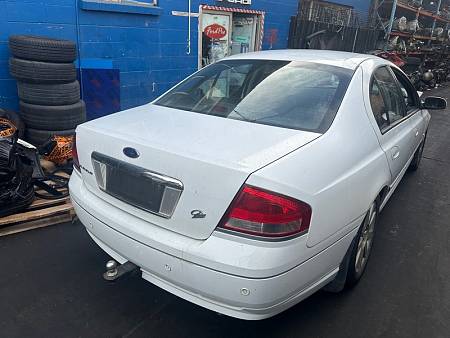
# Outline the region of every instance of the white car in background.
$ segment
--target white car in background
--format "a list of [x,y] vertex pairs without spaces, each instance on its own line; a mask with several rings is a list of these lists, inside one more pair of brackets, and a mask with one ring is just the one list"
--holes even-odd
[[420,162],[430,117],[426,109],[445,108],[447,102],[440,98],[427,98],[423,103],[404,73],[388,61],[372,56],[330,51],[287,50],[242,54],[228,58],[200,70],[150,104],[88,122],[78,127],[74,155],[75,169],[70,181],[70,193],[77,215],[95,242],[119,263],[132,262],[141,269],[143,278],[168,291],[201,306],[231,316],[244,319],[264,319],[287,309],[324,286],[335,291],[356,284],[365,270],[373,242],[377,217],[408,168],[417,169]]

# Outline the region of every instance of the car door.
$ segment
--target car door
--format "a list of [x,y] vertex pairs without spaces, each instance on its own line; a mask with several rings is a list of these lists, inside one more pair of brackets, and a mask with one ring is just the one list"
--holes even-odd
[[399,180],[412,154],[411,139],[411,127],[408,122],[407,111],[402,92],[396,79],[390,68],[387,65],[376,68],[373,72],[369,88],[370,108],[377,124],[376,133],[381,147],[386,154],[391,172],[393,183]]
[[410,126],[411,130],[410,136],[411,142],[411,150],[413,154],[421,143],[426,132],[427,124],[421,111],[420,104],[420,100],[418,96],[417,92],[411,83],[405,75],[396,68],[391,68],[398,82],[403,95],[406,107],[406,112]]

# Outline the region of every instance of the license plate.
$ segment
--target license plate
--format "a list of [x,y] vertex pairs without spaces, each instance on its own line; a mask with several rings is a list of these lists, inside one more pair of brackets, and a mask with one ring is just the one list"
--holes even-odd
[[97,182],[100,189],[110,195],[120,200],[136,207],[167,218],[171,218],[183,189],[182,183],[178,180],[114,158],[95,152],[92,155],[92,161]]

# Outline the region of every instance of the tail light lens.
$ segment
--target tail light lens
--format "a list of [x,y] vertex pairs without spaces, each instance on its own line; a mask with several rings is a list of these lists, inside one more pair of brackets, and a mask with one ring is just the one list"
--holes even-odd
[[73,138],[72,153],[73,161],[73,165],[76,170],[80,171],[80,167],[78,155],[76,143],[76,133]]
[[233,201],[218,227],[252,235],[264,237],[286,237],[306,232],[309,228],[312,212],[311,208],[308,204],[292,198],[245,184]]

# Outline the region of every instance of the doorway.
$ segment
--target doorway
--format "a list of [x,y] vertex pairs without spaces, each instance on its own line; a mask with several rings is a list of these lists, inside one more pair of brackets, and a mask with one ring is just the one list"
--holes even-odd
[[256,51],[261,49],[264,18],[264,12],[220,7],[208,6],[201,6],[199,21],[199,55],[198,66],[201,68],[215,62],[227,56]]

